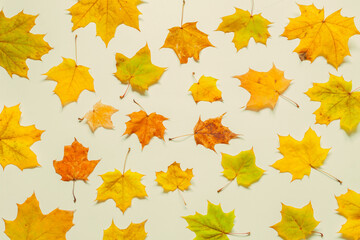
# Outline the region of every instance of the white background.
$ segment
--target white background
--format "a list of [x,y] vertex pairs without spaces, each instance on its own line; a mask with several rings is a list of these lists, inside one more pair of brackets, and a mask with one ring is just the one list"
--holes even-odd
[[[75,225],[66,235],[69,240],[102,239],[104,229],[108,229],[113,219],[119,228],[125,228],[132,222],[138,223],[148,219],[145,227],[149,240],[176,240],[193,239],[196,235],[186,228],[187,224],[181,216],[193,215],[196,211],[206,215],[207,201],[222,205],[224,213],[235,209],[236,220],[233,232],[251,232],[251,236],[240,239],[279,239],[277,232],[268,227],[280,221],[281,203],[296,207],[302,207],[311,201],[316,219],[321,222],[315,230],[325,234],[324,239],[340,239],[338,232],[346,219],[336,213],[337,205],[335,197],[346,192],[348,188],[360,193],[359,131],[350,136],[339,128],[339,121],[334,121],[328,126],[315,124],[315,117],[312,113],[320,106],[319,102],[310,102],[304,92],[310,88],[313,82],[327,82],[330,73],[352,80],[355,88],[360,86],[360,35],[352,37],[349,42],[351,54],[337,71],[322,58],[318,58],[314,63],[300,61],[297,54],[292,52],[298,44],[299,40],[290,41],[280,36],[288,22],[288,17],[297,17],[300,13],[294,0],[255,0],[255,13],[260,13],[273,23],[269,29],[271,35],[266,46],[251,40],[248,47],[237,52],[232,42],[233,34],[216,31],[222,17],[235,13],[234,7],[250,10],[251,0],[187,0],[184,22],[198,21],[198,28],[209,35],[209,39],[215,47],[202,50],[198,64],[191,59],[188,64],[181,65],[172,49],[161,49],[169,29],[180,24],[182,0],[152,0],[139,6],[141,32],[123,25],[118,26],[115,37],[106,49],[104,42],[96,36],[95,23],[75,31],[78,36],[78,64],[89,67],[94,80],[96,94],[84,90],[78,101],[63,108],[57,95],[52,92],[57,83],[45,80],[44,73],[62,62],[62,57],[74,58],[74,35],[71,31],[71,17],[67,11],[76,1],[72,0],[0,0],[0,5],[8,18],[23,10],[28,14],[39,14],[32,32],[46,34],[45,39],[54,48],[39,61],[28,60],[29,80],[15,75],[11,79],[4,69],[0,68],[0,103],[9,107],[20,103],[22,113],[21,124],[25,126],[35,124],[38,129],[45,130],[40,141],[30,147],[36,154],[42,167],[22,171],[11,165],[0,171],[0,217],[9,220],[15,219],[17,214],[17,203],[22,203],[35,192],[42,211],[46,214],[58,207],[64,210],[75,210],[74,221]],[[229,145],[216,145],[217,153],[196,144],[192,136],[177,142],[161,141],[155,137],[143,151],[135,134],[127,138],[122,135],[125,130],[126,115],[140,109],[131,100],[135,99],[150,113],[155,112],[170,119],[163,124],[167,127],[165,138],[191,133],[200,115],[203,120],[216,117],[227,111],[222,123],[234,132],[242,135],[241,139],[231,140]],[[299,141],[310,126],[321,138],[321,147],[332,148],[322,168],[345,182],[342,186],[320,173],[313,171],[309,177],[291,182],[291,174],[281,173],[269,166],[282,157],[278,150],[279,144],[277,135],[290,135]],[[300,109],[280,98],[274,112],[268,109],[257,112],[243,110],[249,98],[249,92],[239,87],[240,82],[232,76],[244,74],[251,68],[258,71],[268,71],[274,63],[278,69],[285,70],[285,77],[294,81],[284,94],[299,103]],[[152,85],[146,95],[142,96],[131,90],[123,100],[118,99],[126,88],[112,75],[116,70],[114,55],[118,52],[131,57],[148,42],[154,65],[168,68],[157,85]],[[134,199],[130,208],[123,215],[112,200],[96,204],[97,188],[103,183],[99,175],[117,169],[122,170],[124,158],[128,147],[132,148],[126,168],[145,175],[142,181],[149,196],[145,200]],[[73,203],[71,192],[72,182],[62,182],[59,175],[55,173],[52,161],[62,159],[64,146],[72,143],[75,137],[86,147],[90,147],[88,159],[102,159],[86,183],[76,182],[77,204]],[[229,182],[222,175],[221,152],[234,155],[254,147],[257,165],[266,171],[263,177],[247,190],[234,182],[219,195],[216,190]],[[180,162],[183,169],[193,168],[194,177],[190,189],[182,193],[188,204],[186,208],[177,192],[163,193],[163,189],[155,182],[155,171],[167,171],[167,166],[175,161]],[[93,135],[87,124],[77,122],[99,99],[120,110],[112,117],[115,126],[115,130],[98,129]],[[202,102],[195,104],[188,90],[193,83],[192,72],[196,73],[197,80],[202,75],[218,78],[218,88],[223,92],[223,102]],[[355,16],[356,26],[360,29],[360,2],[356,0],[336,0],[302,1],[298,4],[314,4],[319,8],[325,7],[326,16],[342,7],[342,16]],[[8,239],[4,232],[4,223],[0,220],[0,239]],[[310,239],[320,239],[320,235],[315,235]],[[239,237],[229,236],[233,240]]]

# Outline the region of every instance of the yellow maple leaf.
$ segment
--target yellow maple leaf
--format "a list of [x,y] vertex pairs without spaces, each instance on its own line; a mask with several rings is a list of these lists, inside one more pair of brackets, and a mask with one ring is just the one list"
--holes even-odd
[[32,152],[30,148],[33,143],[40,140],[41,136],[44,131],[36,129],[35,125],[27,126],[21,126],[19,123],[21,115],[21,112],[18,105],[7,108],[5,105],[0,115],[0,163],[3,168],[10,164],[12,164],[18,167],[22,170],[26,168],[33,168],[39,166],[36,155]]
[[88,124],[92,132],[93,132],[99,127],[103,127],[107,129],[112,129],[114,128],[113,124],[111,120],[111,116],[118,111],[118,110],[111,106],[102,104],[100,100],[93,106],[93,110],[90,111],[86,113],[83,119],[87,119],[87,124]]
[[39,203],[34,193],[33,195],[26,200],[23,204],[18,204],[18,214],[15,220],[11,221],[5,220],[5,234],[12,240],[55,240],[66,240],[66,232],[70,230],[73,225],[73,211],[67,211],[58,209],[58,208],[46,215],[42,214],[41,210],[39,207]]
[[158,82],[166,68],[159,67],[152,64],[150,51],[147,44],[141,49],[131,58],[129,58],[120,53],[116,53],[116,62],[117,72],[114,74],[116,78],[124,84],[130,84],[133,89],[141,93],[148,89],[149,86]]
[[69,11],[72,16],[73,27],[72,28],[73,31],[81,27],[86,27],[89,23],[94,22],[96,26],[97,35],[100,36],[107,46],[110,40],[114,37],[116,29],[120,24],[124,24],[135,29],[139,30],[139,15],[141,14],[137,7],[142,1],[140,0],[80,0],[72,6]]
[[60,99],[63,107],[64,106],[72,102],[77,101],[80,94],[83,90],[94,91],[94,86],[93,82],[94,80],[89,73],[89,68],[77,64],[74,60],[67,58],[63,58],[63,62],[57,66],[50,69],[45,75],[47,75],[47,80],[52,80],[58,83],[55,88],[54,93],[58,95]]
[[185,23],[180,27],[174,27],[170,29],[164,44],[161,48],[172,48],[175,52],[179,59],[181,64],[188,62],[188,58],[193,57],[197,62],[199,59],[199,55],[201,50],[207,47],[213,47],[213,46],[208,39],[208,35],[198,30],[196,26],[197,22],[188,22],[190,23]]
[[246,47],[250,39],[253,38],[257,43],[261,43],[266,45],[267,40],[270,35],[268,31],[268,25],[272,23],[268,21],[268,20],[261,16],[261,14],[251,15],[251,13],[235,7],[236,11],[233,15],[226,16],[222,18],[222,23],[218,27],[217,31],[222,31],[226,33],[234,32],[234,36],[233,41],[238,52],[242,48]]
[[278,235],[282,238],[286,240],[302,240],[307,238],[314,233],[313,231],[319,223],[314,217],[314,214],[312,206],[310,201],[310,203],[302,208],[297,208],[289,206],[282,204],[282,208],[281,212],[282,218],[280,222],[270,227],[278,232]]
[[347,222],[343,225],[339,232],[342,233],[343,237],[347,239],[358,240],[360,239],[360,194],[348,189],[348,192],[337,197],[336,198],[339,208],[336,210],[347,219]]
[[106,173],[101,176],[103,183],[97,190],[98,191],[96,200],[100,203],[109,199],[113,199],[115,202],[117,207],[124,213],[129,206],[130,208],[132,199],[136,197],[139,198],[144,198],[148,195],[145,190],[145,186],[141,183],[141,179],[144,175],[129,170],[122,174],[119,170],[115,169],[115,171]]
[[296,179],[302,179],[306,175],[310,176],[311,168],[318,169],[322,165],[325,160],[330,149],[325,149],[320,146],[320,139],[313,130],[309,128],[304,137],[302,141],[298,141],[290,136],[279,136],[280,145],[279,150],[284,157],[276,162],[271,166],[277,169],[281,172],[288,172],[292,174],[292,181]]
[[316,123],[329,125],[328,124],[335,120],[340,119],[340,127],[346,131],[349,134],[355,131],[360,121],[360,93],[352,90],[352,81],[346,82],[343,77],[340,77],[330,74],[330,80],[326,83],[314,83],[312,88],[309,89],[306,93],[312,101],[317,101],[321,102],[321,107],[314,112],[316,116]]
[[360,34],[355,25],[353,18],[345,17],[341,16],[341,9],[324,18],[324,9],[318,9],[313,5],[299,5],[301,16],[290,19],[290,23],[286,27],[282,36],[286,37],[290,40],[298,38],[300,39],[300,43],[294,51],[298,53],[301,60],[310,60],[312,63],[318,56],[322,56],[326,58],[328,63],[332,65],[337,69],[343,61],[344,57],[350,54],[348,43],[350,37],[356,34]]
[[267,72],[258,72],[251,69],[246,74],[234,77],[239,79],[241,82],[240,86],[246,89],[251,95],[250,99],[247,104],[246,109],[251,110],[258,111],[264,108],[274,109],[277,102],[279,96],[288,88],[291,81],[284,77],[284,72],[278,69],[273,65],[272,69]]
[[236,178],[238,185],[248,187],[252,184],[260,179],[263,174],[264,170],[260,168],[255,165],[255,155],[252,148],[247,151],[243,151],[238,154],[234,156],[229,155],[222,152],[222,160],[221,164],[224,169],[223,174],[228,180],[232,181]]
[[115,225],[113,221],[111,225],[108,229],[104,230],[103,240],[143,240],[146,238],[147,234],[145,231],[145,224],[147,220],[146,220],[142,222],[137,224],[138,223],[132,223],[125,229],[120,229]]
[[3,11],[0,11],[0,64],[8,73],[11,76],[15,74],[21,77],[27,77],[28,67],[26,64],[26,59],[40,60],[43,55],[49,52],[52,48],[43,39],[45,35],[41,34],[33,34],[29,31],[34,27],[36,16],[25,14],[21,12],[10,18],[6,18]]
[[189,91],[191,91],[195,102],[197,103],[200,101],[205,101],[212,102],[222,100],[221,92],[217,87],[216,85],[217,79],[216,79],[212,77],[201,76],[198,82],[193,84],[190,88]]
[[180,164],[175,162],[168,167],[168,171],[166,173],[162,171],[158,172],[156,172],[156,182],[163,187],[166,192],[170,191],[174,191],[178,189],[182,191],[186,190],[191,184],[191,180],[193,177],[192,169],[187,169],[184,171],[180,168]]

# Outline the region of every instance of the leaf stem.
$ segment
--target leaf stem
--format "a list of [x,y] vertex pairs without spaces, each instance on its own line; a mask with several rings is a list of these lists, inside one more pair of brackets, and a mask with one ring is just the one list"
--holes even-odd
[[233,179],[227,183],[221,188],[217,190],[217,193],[219,193],[232,183],[235,178]]
[[254,6],[255,5],[254,0],[251,0],[251,13],[250,11],[251,16],[253,16]]
[[182,28],[183,23],[184,11],[185,4],[185,0],[183,0],[182,8],[181,19],[181,24],[180,28]]
[[177,188],[178,192],[181,197],[183,201],[185,206],[187,205],[187,204],[183,196],[183,195],[179,189],[180,188]]
[[125,159],[123,169],[123,176],[125,173],[125,169],[128,156],[131,150],[131,148],[129,148],[125,157]]
[[130,81],[127,85],[127,87],[124,93],[122,93],[124,94],[120,96],[120,99],[123,99],[125,96],[129,88],[130,84]]
[[245,235],[249,236],[250,234],[250,232],[246,232],[244,233],[227,233],[227,235]]
[[283,95],[279,94],[280,98],[281,97],[292,104],[298,108],[300,107],[299,104],[296,103],[296,102],[289,98]]
[[187,134],[183,135],[170,138],[167,140],[171,141],[175,139],[183,137],[190,136],[194,135],[194,133],[190,133],[192,134]]
[[81,122],[84,120],[84,116],[83,118],[78,118],[78,121]]
[[72,193],[73,197],[73,201],[75,204],[77,200],[75,194],[75,181],[77,180],[73,180],[73,184]]
[[324,235],[324,234],[320,232],[316,231],[312,231],[312,233],[315,233],[320,235],[321,237],[322,239]]
[[351,91],[351,93],[357,91],[359,91],[360,89],[360,87],[359,87],[355,88],[355,89]]
[[192,75],[194,81],[197,82],[199,81],[195,78],[195,72],[193,72]]
[[319,168],[314,167],[311,165],[310,165],[311,167],[321,173],[334,180],[340,183],[341,185],[343,182],[334,176],[327,172]]
[[145,113],[147,111],[134,99],[133,98],[133,102],[139,106]]
[[77,50],[77,37],[79,36],[75,35],[75,60],[76,66],[78,61]]

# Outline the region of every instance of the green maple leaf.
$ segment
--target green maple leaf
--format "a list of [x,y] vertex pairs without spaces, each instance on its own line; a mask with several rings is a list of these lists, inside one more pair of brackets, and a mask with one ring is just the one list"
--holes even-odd
[[207,239],[216,240],[228,240],[227,234],[231,233],[232,229],[234,225],[234,221],[235,217],[234,210],[228,213],[224,213],[220,205],[215,205],[208,201],[208,210],[207,215],[202,215],[196,212],[197,214],[183,217],[189,225],[187,228],[194,232],[195,232],[196,236],[194,240],[209,240]]

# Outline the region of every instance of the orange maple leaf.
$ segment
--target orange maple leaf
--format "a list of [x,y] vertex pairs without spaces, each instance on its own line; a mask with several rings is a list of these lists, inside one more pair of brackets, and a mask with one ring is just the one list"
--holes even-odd
[[229,128],[222,125],[221,121],[225,113],[220,116],[216,118],[212,118],[207,120],[203,122],[200,117],[197,123],[194,128],[194,137],[196,144],[200,144],[216,152],[214,148],[215,145],[218,144],[222,143],[227,144],[231,139],[239,137],[238,136],[238,134],[236,134],[229,130]]
[[86,148],[75,139],[72,145],[64,146],[64,155],[63,160],[59,161],[54,160],[53,163],[55,170],[58,174],[62,176],[61,180],[66,181],[71,181],[80,180],[87,181],[89,176],[92,172],[100,160],[95,160],[89,161],[87,158],[89,148]]
[[145,111],[141,110],[137,112],[134,112],[128,115],[130,117],[130,121],[126,122],[126,126],[127,126],[126,130],[123,135],[127,134],[130,135],[134,133],[137,135],[139,140],[142,145],[142,149],[150,142],[151,138],[155,136],[163,140],[164,140],[164,133],[166,128],[163,125],[163,121],[168,120],[168,118],[158,114],[152,112],[149,116]]
[[287,80],[284,76],[284,72],[278,69],[273,65],[272,69],[267,72],[259,72],[249,69],[248,73],[238,76],[233,76],[238,79],[242,82],[240,86],[247,90],[251,95],[250,99],[247,104],[246,109],[251,110],[258,111],[264,108],[274,109],[277,102],[279,96],[289,87],[291,80]]
[[111,120],[111,116],[119,110],[109,105],[102,104],[100,100],[93,106],[93,110],[90,111],[85,114],[84,118],[79,118],[80,122],[84,119],[86,119],[89,126],[92,132],[93,132],[99,127],[103,127],[107,129],[112,129],[114,128],[113,124]]
[[188,58],[194,57],[195,62],[199,60],[199,55],[201,50],[207,47],[214,47],[208,39],[208,35],[198,30],[196,26],[197,22],[191,22],[183,24],[181,27],[174,27],[170,29],[164,44],[161,48],[172,48],[175,52],[179,59],[181,64],[188,62]]

